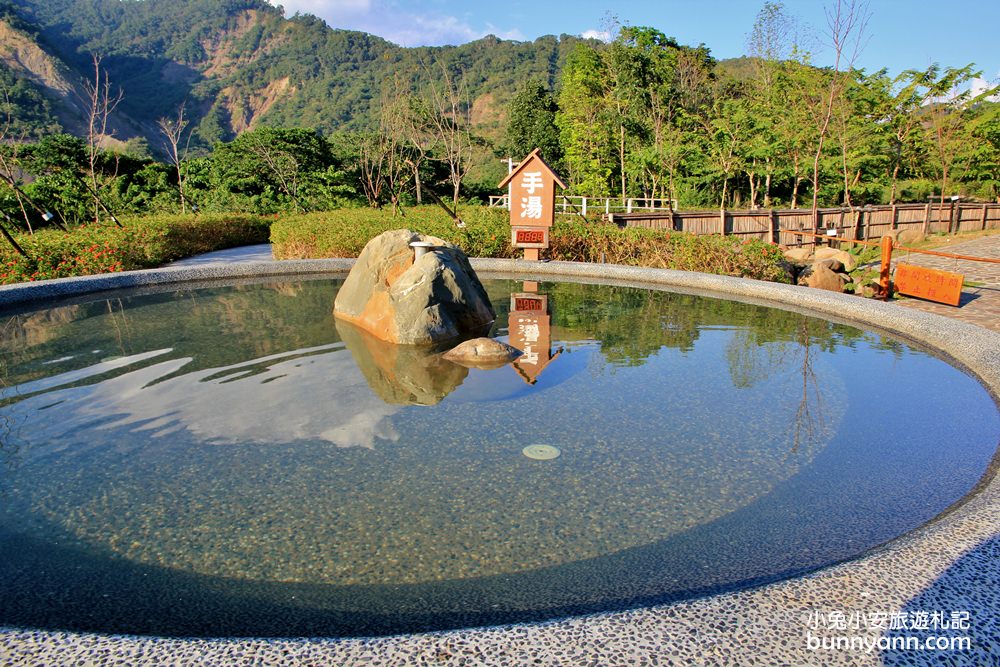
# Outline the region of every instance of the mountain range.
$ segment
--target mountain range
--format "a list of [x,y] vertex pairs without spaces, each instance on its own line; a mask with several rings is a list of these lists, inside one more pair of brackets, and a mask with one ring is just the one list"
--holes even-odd
[[182,103],[193,126],[193,143],[207,148],[260,124],[313,128],[327,132],[375,127],[380,99],[404,92],[414,92],[440,81],[445,72],[461,81],[474,124],[485,137],[500,134],[507,100],[523,81],[534,80],[552,88],[568,53],[582,38],[565,35],[541,37],[531,42],[506,41],[491,36],[459,46],[404,48],[370,34],[333,28],[311,14],[289,17],[263,0],[0,0],[0,79],[21,136],[30,138],[59,128],[77,135],[86,132],[89,105],[85,87],[95,79],[94,57],[100,58],[100,72],[123,97],[111,118],[110,145],[143,137],[153,147],[163,143],[156,121],[176,116]]

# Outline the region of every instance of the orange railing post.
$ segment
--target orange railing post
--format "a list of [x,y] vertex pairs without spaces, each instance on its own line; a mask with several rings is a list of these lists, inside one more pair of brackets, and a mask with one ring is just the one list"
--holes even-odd
[[881,260],[879,284],[880,286],[880,294],[882,298],[888,300],[891,296],[891,290],[890,273],[893,244],[893,240],[891,236],[886,235],[881,238]]

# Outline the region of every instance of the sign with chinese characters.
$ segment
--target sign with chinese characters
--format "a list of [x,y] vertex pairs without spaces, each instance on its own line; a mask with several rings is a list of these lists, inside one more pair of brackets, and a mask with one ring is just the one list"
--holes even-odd
[[903,294],[955,306],[959,305],[964,276],[960,274],[939,270],[926,268],[900,262],[896,267],[893,281],[896,291]]
[[539,250],[548,247],[548,230],[554,223],[556,187],[567,187],[541,157],[539,149],[535,149],[511,171],[498,187],[509,187],[509,196],[510,220],[512,228],[512,244],[518,248],[525,248],[525,259],[539,259]]
[[527,227],[512,227],[512,245],[516,248],[534,248],[543,249],[549,247],[549,228]]

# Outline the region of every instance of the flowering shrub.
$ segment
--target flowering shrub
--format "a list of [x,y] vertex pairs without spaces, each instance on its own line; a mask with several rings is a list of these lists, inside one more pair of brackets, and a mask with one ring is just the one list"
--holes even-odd
[[16,241],[29,254],[27,258],[16,253],[10,246],[0,245],[0,285],[12,283],[149,268],[190,255],[241,245],[267,242],[269,221],[257,216],[235,216],[215,215],[202,217],[184,216],[151,217],[125,221],[125,228],[103,225],[88,225],[65,232],[51,229],[18,236]]

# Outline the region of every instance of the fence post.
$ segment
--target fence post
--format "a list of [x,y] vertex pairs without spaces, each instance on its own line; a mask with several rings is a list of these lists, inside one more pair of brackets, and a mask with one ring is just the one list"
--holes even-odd
[[583,195],[582,200],[582,213],[584,217],[587,215],[587,197]]
[[780,244],[780,228],[779,219],[776,211],[772,208],[769,215],[770,221],[771,242],[775,244]]
[[632,212],[633,200],[632,198],[628,198],[626,202],[626,213],[630,213]]
[[982,205],[981,222],[981,229],[986,231],[987,225],[987,217],[988,207],[987,203]]
[[960,217],[960,208],[956,207],[956,199],[952,198],[950,203],[949,216],[949,225],[948,230],[950,234],[956,233],[954,227],[956,227],[955,220],[955,216],[956,208],[958,208],[958,212]]
[[926,237],[929,231],[931,204],[929,201],[925,206],[925,214],[923,223],[922,228],[922,234]]
[[890,275],[891,261],[893,246],[893,241],[891,236],[886,235],[881,238],[881,255],[880,276],[879,281],[881,297],[887,301],[891,296],[891,288]]
[[898,208],[896,204],[892,204],[892,209],[891,229],[894,230],[898,229]]
[[605,213],[607,216],[610,212],[610,199],[606,198],[605,201]]
[[726,234],[726,212],[723,207],[720,211],[720,219],[721,233],[724,237]]

